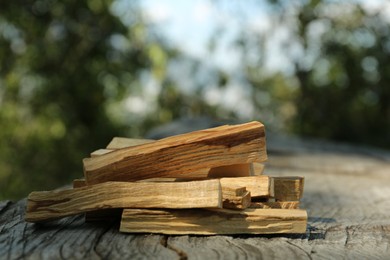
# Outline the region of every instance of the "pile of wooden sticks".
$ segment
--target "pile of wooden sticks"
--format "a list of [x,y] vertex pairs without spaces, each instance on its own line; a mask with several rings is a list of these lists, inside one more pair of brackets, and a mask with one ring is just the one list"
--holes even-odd
[[83,160],[84,168],[84,179],[74,180],[73,189],[33,192],[28,196],[25,220],[31,222],[40,222],[78,214],[86,213],[86,221],[109,220],[121,220],[120,231],[135,233],[190,234],[261,234],[284,233],[306,233],[307,215],[305,210],[299,209],[299,202],[302,196],[304,181],[302,177],[274,177],[263,175],[264,163],[267,159],[264,125],[259,122],[251,122],[245,124],[224,126],[198,131],[157,140],[114,138],[105,149],[101,149],[91,153],[91,157]]

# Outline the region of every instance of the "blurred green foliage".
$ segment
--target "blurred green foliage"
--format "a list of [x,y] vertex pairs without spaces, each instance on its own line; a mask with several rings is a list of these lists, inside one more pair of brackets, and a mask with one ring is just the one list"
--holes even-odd
[[26,190],[52,188],[79,175],[82,170],[80,162],[94,147],[102,145],[115,134],[121,133],[121,126],[112,122],[105,109],[105,104],[120,99],[125,93],[127,88],[116,81],[114,90],[110,84],[104,84],[111,78],[118,78],[136,73],[146,66],[147,56],[146,50],[135,46],[123,53],[109,42],[116,37],[126,37],[132,44],[143,44],[132,28],[126,28],[109,10],[110,1],[43,1],[2,1],[0,5],[0,66],[1,101],[0,120],[2,128],[0,134],[0,196],[13,198],[25,195]]
[[[125,7],[118,6],[118,1],[89,0],[85,1],[66,0],[62,1],[49,0],[27,1],[0,1],[0,199],[24,197],[31,190],[53,189],[83,175],[81,160],[94,150],[105,146],[113,136],[141,136],[150,128],[177,118],[207,115],[211,117],[240,118],[236,107],[226,107],[205,100],[206,85],[215,85],[223,92],[233,80],[231,75],[221,70],[208,71],[210,78],[198,73],[206,62],[197,61],[185,56],[168,44],[142,16],[137,2],[128,1]],[[338,10],[334,3],[325,1],[301,1],[291,13],[291,6],[285,1],[268,1],[278,26],[288,26],[292,33],[286,44],[287,51],[290,45],[299,44],[301,55],[289,57],[293,67],[291,73],[273,72],[265,70],[265,58],[267,54],[267,42],[272,31],[263,32],[256,34],[243,30],[234,43],[241,52],[244,80],[250,92],[249,104],[255,108],[253,119],[262,121],[272,129],[293,132],[299,134],[385,147],[390,147],[390,47],[390,29],[388,21],[376,13],[369,13],[357,4],[349,4],[346,9]],[[168,71],[172,64],[179,63],[175,68],[184,68],[179,62],[189,64],[191,79],[196,88],[187,93]],[[211,39],[210,50],[215,49],[218,42],[218,33]],[[156,87],[148,89],[146,78],[153,78]],[[123,111],[126,106],[132,107],[133,112]],[[123,16],[131,19],[124,23]]]
[[[68,0],[64,1],[46,0],[37,1],[0,1],[0,8],[0,152],[0,199],[24,197],[28,191],[52,189],[82,175],[82,158],[87,157],[91,151],[104,147],[115,136],[133,136],[142,135],[146,130],[157,124],[167,122],[183,113],[178,108],[185,102],[186,96],[177,91],[177,87],[165,77],[167,61],[177,55],[175,50],[166,46],[162,40],[155,36],[153,30],[141,17],[137,2],[129,2],[125,7],[115,6],[115,2],[98,0],[80,1]],[[142,90],[142,78],[144,73],[149,73],[164,83],[157,106],[151,110],[147,116],[129,115],[120,112],[123,99],[129,96],[138,95]],[[189,109],[195,109],[208,107],[199,99],[192,99],[194,103]],[[132,19],[125,25],[115,12],[115,8]]]
[[[246,77],[249,81],[254,92],[252,100],[261,114],[268,109],[279,116],[285,130],[301,135],[317,137],[346,142],[390,148],[390,23],[388,18],[379,8],[375,11],[364,8],[358,3],[340,3],[329,1],[313,0],[309,1],[269,1],[274,20],[270,31],[255,33],[243,33],[237,41],[245,56],[243,62],[246,66]],[[293,65],[291,72],[286,74],[264,72],[267,47],[272,36],[278,29],[283,29],[289,36],[284,39],[280,56],[285,55]],[[257,62],[253,63],[251,57],[257,57]]]
[[298,133],[306,135],[317,136],[334,140],[360,143],[390,148],[390,59],[390,24],[384,17],[377,13],[369,13],[358,5],[350,6],[338,16],[329,14],[324,4],[318,1],[312,1],[298,13],[299,18],[300,37],[306,53],[314,42],[308,37],[308,32],[314,24],[321,24],[326,30],[317,41],[321,44],[319,53],[310,69],[306,68],[300,64],[296,64],[296,76],[299,82],[300,90],[297,100],[297,116],[294,123],[294,130]]

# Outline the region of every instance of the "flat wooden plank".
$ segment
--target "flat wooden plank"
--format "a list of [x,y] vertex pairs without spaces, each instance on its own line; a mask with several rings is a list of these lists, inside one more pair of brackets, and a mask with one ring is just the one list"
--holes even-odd
[[259,122],[251,122],[246,124],[227,126],[223,126],[162,139],[154,142],[133,147],[124,148],[116,151],[93,158],[88,158],[83,160],[85,177],[88,184],[94,184],[109,181],[132,181],[142,179],[157,177],[176,177],[187,172],[191,172],[202,169],[235,164],[256,162],[261,162],[267,160],[264,126]]
[[283,177],[272,177],[274,182],[274,198],[278,201],[298,201],[302,198],[303,194],[304,186],[304,179],[303,177],[293,176],[287,176]]
[[250,191],[252,197],[266,197],[266,198],[275,196],[274,195],[274,193],[273,178],[265,175],[262,175],[258,176],[241,177],[229,178],[221,178],[220,180],[222,187],[227,186],[234,185],[238,186],[245,187],[247,191]]
[[225,209],[215,210],[198,209],[196,210],[155,210],[133,209],[126,209],[123,211],[120,229],[121,232],[140,233],[155,233],[175,235],[191,234],[202,235],[227,234],[249,234],[306,233],[307,217],[306,210],[265,209],[246,209],[241,211],[229,210]]
[[205,181],[199,181],[176,183],[142,183],[110,182],[78,188],[73,189],[35,192],[30,193],[27,200],[27,206],[25,218],[27,222],[38,222],[107,208],[222,208],[222,194],[220,182],[217,180],[207,180]]

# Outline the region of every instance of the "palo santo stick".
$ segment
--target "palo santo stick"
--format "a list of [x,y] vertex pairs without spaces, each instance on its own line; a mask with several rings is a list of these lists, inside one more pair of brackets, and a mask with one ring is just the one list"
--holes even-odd
[[[238,186],[234,185],[224,185],[226,186],[221,186],[222,190],[222,198],[223,208],[238,209],[243,209],[249,207],[251,203],[251,194],[247,191],[245,187]],[[105,213],[107,210],[98,210],[101,211],[105,211],[101,214],[97,211],[86,213],[86,221],[92,220],[99,219],[99,220],[110,214]],[[150,179],[138,181],[139,182],[174,182],[178,180],[175,178],[157,178],[155,179]],[[85,179],[75,179],[73,182],[73,188],[77,188],[86,186]],[[95,216],[90,217],[90,215],[94,215],[98,213],[96,218]],[[189,181],[191,180],[186,180]]]
[[225,209],[211,210],[202,209],[192,210],[154,210],[132,209],[124,209],[120,229],[121,232],[139,233],[157,233],[175,235],[185,235],[189,234],[204,235],[227,234],[261,234],[284,233],[306,233],[307,215],[306,210],[263,209],[247,209],[240,211],[229,210]]
[[143,144],[150,143],[154,142],[156,140],[148,139],[144,139],[130,138],[118,137],[114,137],[110,143],[108,144],[106,148],[110,150],[115,150]]
[[[85,213],[85,220],[86,222],[107,221],[116,220],[120,220],[122,213],[122,209],[118,208],[110,208],[106,209],[101,209],[88,212]],[[85,187],[86,185],[85,179],[76,179],[74,180],[73,181],[73,188],[78,188]]]
[[229,126],[225,126],[184,134],[163,139],[154,142],[133,147],[129,147],[121,149],[93,158],[83,159],[85,177],[88,185],[109,181],[131,181],[155,177],[173,177],[188,172],[193,172],[205,168],[209,168],[226,165],[264,161],[267,159],[265,143],[265,133],[263,124],[256,122],[252,122],[244,124]]
[[[235,190],[239,187],[243,188],[245,186],[245,190],[250,192],[252,198],[268,198],[274,196],[274,189],[273,178],[266,175],[258,175],[260,176],[239,177],[223,178],[219,179],[222,187],[222,193],[226,195],[229,189]],[[150,179],[141,180],[138,182],[179,182],[188,181],[192,179],[178,178],[152,178]],[[240,196],[238,195],[232,195],[235,196]]]
[[77,214],[107,208],[218,208],[222,207],[222,192],[219,180],[208,180],[206,181],[200,181],[176,183],[148,183],[110,182],[89,186],[74,189],[37,192],[30,193],[27,200],[27,207],[25,219],[29,222],[38,222]]
[[[197,171],[185,174],[183,174],[187,177],[194,177],[199,176],[216,178],[225,177],[230,177],[247,176],[254,175],[254,169],[252,164],[244,163],[246,164],[238,164],[215,167],[210,169],[201,169]],[[119,137],[114,137],[112,141],[108,144],[107,149],[100,149],[95,151],[91,153],[91,157],[96,157],[113,151],[114,150],[130,147],[147,143],[155,142],[155,140],[147,139],[139,139]]]
[[304,186],[304,178],[302,177],[272,177],[274,180],[274,198],[278,201],[298,201],[302,198]]
[[91,157],[95,157],[100,156],[104,154],[106,154],[113,151],[114,150],[104,149],[99,149],[95,151],[90,154]]
[[114,137],[110,143],[108,144],[106,149],[99,149],[95,151],[90,154],[91,157],[97,157],[111,152],[114,150],[116,150],[128,147],[140,145],[142,144],[154,142],[154,140],[148,139],[125,138],[121,137]]
[[250,208],[271,209],[269,208],[280,209],[298,209],[299,207],[299,201],[284,201],[282,202],[252,202],[249,207]]
[[229,178],[221,178],[220,180],[222,187],[227,186],[235,185],[245,187],[247,191],[250,191],[252,197],[272,197],[274,196],[274,192],[273,179],[270,177],[265,175],[262,175],[258,176],[241,177]]

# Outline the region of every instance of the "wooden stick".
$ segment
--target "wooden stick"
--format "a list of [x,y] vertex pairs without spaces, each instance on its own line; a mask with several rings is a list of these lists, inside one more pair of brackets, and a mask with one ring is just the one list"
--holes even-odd
[[143,183],[109,182],[85,187],[66,190],[35,192],[30,193],[27,200],[27,207],[25,219],[29,222],[38,222],[106,208],[222,208],[222,192],[219,180],[208,180],[206,181],[200,181],[176,183]]
[[256,161],[261,162],[267,159],[265,143],[265,137],[264,126],[258,122],[245,123],[247,124],[228,126],[223,126],[219,127],[166,138],[154,142],[133,147],[124,148],[93,158],[84,159],[84,171],[86,179],[88,185],[109,181],[129,181],[157,177],[176,177],[188,172],[193,172],[205,168],[210,168],[219,166],[254,162]]
[[[229,177],[247,176],[256,175],[254,171],[262,172],[260,165],[257,165],[255,170],[252,164],[244,163],[246,164],[238,164],[222,166],[212,168],[208,169],[201,169],[197,171],[185,174],[182,174],[189,178],[199,176],[214,178]],[[155,142],[155,140],[147,139],[139,139],[119,137],[114,137],[112,141],[108,144],[107,149],[100,149],[95,151],[91,153],[91,157],[95,157],[120,149],[130,147],[147,143]]]
[[[107,209],[101,209],[88,212],[85,213],[85,222],[110,221],[113,221],[120,220],[122,213],[123,209],[117,208],[109,208]],[[73,188],[79,188],[87,186],[86,183],[85,179],[76,179],[74,180],[73,181]]]
[[[222,198],[223,208],[238,209],[244,209],[250,206],[251,200],[251,195],[249,191],[247,191],[245,187],[235,185],[229,182],[227,185],[221,186],[222,192]],[[175,178],[157,178],[155,179],[150,179],[138,181],[139,182],[179,182],[179,180]],[[93,212],[86,212],[86,220],[90,220],[101,219],[108,214],[104,212],[100,215],[99,213],[97,218],[88,216],[93,215],[100,212],[95,211]],[[73,188],[77,188],[86,186],[86,183],[84,179],[75,179],[73,182]],[[184,180],[187,181],[194,181],[192,180]],[[106,210],[99,210],[102,211],[108,211]]]
[[91,157],[96,157],[112,152],[112,151],[124,148],[129,147],[140,145],[142,144],[154,142],[154,140],[148,139],[125,138],[123,137],[114,137],[110,143],[108,144],[106,149],[99,149],[95,151],[90,154]]
[[274,196],[277,202],[278,201],[298,201],[302,198],[304,186],[304,178],[302,177],[293,177],[289,176],[291,177],[272,177],[274,181]]
[[92,157],[96,157],[100,156],[104,154],[106,154],[113,151],[114,150],[104,149],[99,149],[94,151],[89,155]]
[[133,209],[124,209],[120,229],[121,232],[139,233],[157,233],[175,235],[179,235],[194,234],[199,235],[232,234],[262,234],[285,233],[306,233],[307,215],[306,210],[265,209],[246,209],[241,211],[227,210],[228,209],[212,210],[201,209],[193,210],[155,210]]
[[261,175],[259,176],[242,177],[228,178],[221,178],[220,180],[222,187],[227,186],[235,185],[237,186],[246,187],[246,191],[250,191],[252,197],[272,197],[274,196],[274,192],[273,179],[270,177],[265,175]]
[[[222,192],[225,193],[230,189],[237,189],[237,187],[245,188],[245,190],[250,192],[252,198],[267,198],[274,197],[274,189],[273,178],[266,175],[258,175],[260,176],[239,177],[223,178],[219,179],[221,183],[222,188]],[[182,182],[194,180],[195,179],[177,178],[153,178],[137,181],[140,182]],[[206,180],[209,178],[198,178],[195,180]],[[237,194],[233,196],[238,196]]]
[[269,208],[280,209],[298,209],[299,207],[299,201],[285,201],[283,202],[252,202],[249,207],[250,208],[271,209]]
[[130,147],[144,144],[149,143],[155,142],[155,140],[149,139],[144,139],[130,138],[118,137],[114,137],[110,143],[108,144],[106,148],[110,150],[115,150]]

